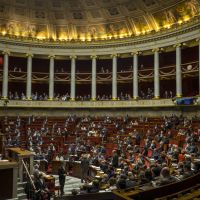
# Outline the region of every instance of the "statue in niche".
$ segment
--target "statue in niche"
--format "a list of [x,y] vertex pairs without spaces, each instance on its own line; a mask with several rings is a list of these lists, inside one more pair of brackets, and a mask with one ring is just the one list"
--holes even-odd
[[101,34],[105,34],[106,33],[106,29],[105,25],[99,25],[98,28],[98,32],[96,33]]
[[123,31],[122,28],[123,30],[123,27],[118,25],[119,24],[108,24],[106,28],[107,32],[108,33],[114,35],[120,33],[120,31]]
[[197,1],[196,0],[192,0],[188,2],[186,2],[186,7],[190,9],[192,16],[196,15],[198,12],[198,8],[197,10],[198,6],[199,6]]
[[170,23],[170,24],[175,22],[176,20],[176,19],[172,11],[170,10],[164,12],[165,16],[167,22]]
[[14,34],[15,30],[16,30],[16,26],[14,22],[9,22],[6,27],[8,33],[13,34]]
[[29,35],[34,37],[35,35],[36,37],[36,26],[34,25],[29,24],[27,28],[28,28],[28,33]]
[[91,26],[89,27],[88,28],[88,32],[92,35],[90,36],[94,36],[97,35],[97,31],[96,27],[92,26]]

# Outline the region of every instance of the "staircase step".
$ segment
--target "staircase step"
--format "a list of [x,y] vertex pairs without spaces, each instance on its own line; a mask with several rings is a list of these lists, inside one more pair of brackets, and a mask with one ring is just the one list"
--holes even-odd
[[23,193],[24,193],[24,187],[17,187],[17,192],[18,194]]
[[17,195],[18,200],[26,200],[27,198],[26,194],[22,193],[21,193]]
[[25,182],[17,182],[17,187],[25,187],[23,186],[27,183]]

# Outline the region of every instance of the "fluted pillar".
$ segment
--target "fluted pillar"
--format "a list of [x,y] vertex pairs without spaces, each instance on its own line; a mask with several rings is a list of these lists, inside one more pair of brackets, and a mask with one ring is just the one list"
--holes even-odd
[[92,89],[91,94],[91,99],[95,101],[96,99],[96,62],[97,56],[93,55],[92,57],[91,55],[92,61],[92,88],[91,91]]
[[175,44],[176,50],[176,97],[182,97],[182,77],[181,62],[181,44],[177,44],[176,46]]
[[112,60],[112,100],[117,100],[117,54],[113,54],[112,56],[111,54]]
[[138,58],[139,52],[134,52],[133,54],[132,52],[133,58],[133,99],[137,100],[139,96],[138,95]]
[[159,99],[160,97],[160,85],[159,70],[159,48],[154,49],[152,50],[154,53],[154,97],[155,99]]
[[3,77],[2,92],[2,99],[7,99],[8,97],[8,71],[9,57],[9,53],[8,51],[4,51],[3,54],[4,54],[3,67]]
[[76,65],[76,56],[70,56],[71,62],[71,87],[70,96],[70,100],[73,100],[71,101],[75,100],[75,88],[76,90],[75,86],[76,88],[75,82],[76,80],[75,79]]
[[53,100],[54,98],[54,60],[55,56],[54,55],[50,55],[49,57],[50,61],[49,66],[49,100]]
[[26,54],[27,58],[27,76],[26,91],[26,98],[27,100],[31,100],[32,94],[32,60],[33,54]]

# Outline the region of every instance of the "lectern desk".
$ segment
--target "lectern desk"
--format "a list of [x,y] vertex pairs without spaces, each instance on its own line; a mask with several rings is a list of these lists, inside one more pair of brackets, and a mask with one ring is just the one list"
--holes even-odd
[[23,160],[25,164],[26,164],[30,174],[32,175],[33,173],[33,160],[34,154],[32,152],[25,150],[24,150],[20,148],[7,148],[6,150],[8,154],[9,160],[10,158],[13,162],[14,161],[18,162],[18,169],[19,167],[18,173],[18,177],[19,177],[21,182],[26,181],[26,179],[25,179],[27,175],[24,167],[23,164],[22,160]]

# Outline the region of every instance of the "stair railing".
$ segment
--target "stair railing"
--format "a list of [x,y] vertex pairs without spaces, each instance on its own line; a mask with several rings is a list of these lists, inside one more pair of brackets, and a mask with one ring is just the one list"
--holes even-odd
[[34,190],[36,191],[36,188],[32,178],[31,177],[31,176],[27,167],[23,159],[22,158],[22,163],[27,173],[30,180],[31,185],[32,185]]

